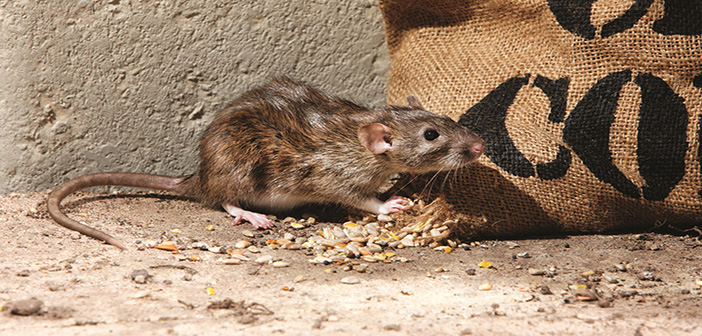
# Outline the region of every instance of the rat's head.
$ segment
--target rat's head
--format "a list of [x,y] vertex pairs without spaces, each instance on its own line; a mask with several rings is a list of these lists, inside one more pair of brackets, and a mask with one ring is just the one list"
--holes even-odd
[[484,141],[474,133],[445,116],[440,116],[424,110],[416,97],[411,95],[407,97],[409,107],[391,107],[387,109],[391,118],[387,121],[362,125],[358,131],[358,137],[362,145],[374,154],[386,157],[389,164],[399,172],[424,173],[435,171],[457,169],[471,162],[481,155],[484,149]]

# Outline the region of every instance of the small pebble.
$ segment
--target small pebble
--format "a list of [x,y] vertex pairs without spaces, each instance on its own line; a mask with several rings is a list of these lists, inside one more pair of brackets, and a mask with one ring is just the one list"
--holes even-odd
[[242,233],[243,236],[250,238],[254,238],[255,236],[253,232],[249,230],[243,230]]
[[193,275],[189,273],[187,273],[183,275],[183,280],[186,281],[192,281],[193,279]]
[[313,329],[321,329],[322,327],[322,319],[316,319],[312,326]]
[[282,261],[275,261],[277,262],[273,262],[272,265],[273,267],[278,268],[288,267],[289,265],[289,263]]
[[574,292],[574,295],[578,301],[593,301],[598,300],[598,296],[596,292],[590,289],[579,289]]
[[258,257],[255,261],[256,264],[266,264],[273,260],[273,256],[269,255],[265,255]]
[[315,264],[322,264],[327,265],[333,262],[332,261],[332,260],[328,258],[322,256],[318,256],[308,262]]
[[[250,258],[242,254],[232,254],[231,257],[233,259],[237,259],[241,261],[249,261],[250,259]],[[226,261],[225,262],[226,264]]]
[[490,284],[487,283],[480,285],[479,288],[480,291],[488,291],[492,289],[494,287]]
[[602,308],[607,308],[612,307],[612,301],[608,300],[598,300],[597,305]]
[[282,249],[293,250],[300,250],[301,248],[301,244],[293,243],[288,243],[290,244],[286,244],[280,247],[284,248]]
[[362,256],[361,259],[365,261],[370,263],[374,263],[378,261],[378,259],[373,256],[369,255],[367,256]]
[[362,263],[355,267],[356,272],[362,273],[366,272],[370,264]]
[[146,269],[136,269],[138,270],[134,270],[131,274],[131,279],[135,282],[139,284],[145,284],[148,280],[151,277]]
[[401,330],[401,326],[398,324],[390,324],[388,325],[383,326],[384,331],[385,330],[392,331],[399,331]]
[[653,281],[657,280],[657,278],[655,274],[651,272],[642,272],[638,277],[639,280],[649,281]]
[[507,247],[511,249],[512,249],[516,248],[520,246],[518,243],[514,242],[513,242],[507,241],[509,242],[506,242]]
[[345,277],[341,279],[341,283],[348,284],[356,284],[360,283],[360,279],[358,277],[350,276],[349,277]]
[[651,235],[644,233],[643,234],[639,234],[635,236],[636,241],[637,240],[648,241],[653,241],[654,239]]
[[608,283],[615,284],[619,282],[620,281],[616,278],[612,276],[605,274],[602,275],[602,276]]
[[634,296],[638,294],[638,291],[633,289],[622,289],[617,292],[618,295],[623,298],[626,298]]
[[42,301],[35,298],[30,298],[32,299],[21,300],[13,303],[12,306],[11,314],[16,315],[27,316],[37,314],[39,313],[43,305]]
[[211,247],[208,249],[206,249],[210,252],[220,254],[226,254],[226,248],[224,247],[218,246],[220,247]]
[[237,265],[242,263],[242,260],[237,258],[229,258],[227,259],[219,259],[218,262],[223,264],[226,265]]
[[260,249],[256,246],[252,245],[246,248],[249,252],[254,253],[260,253]]
[[245,240],[241,240],[237,242],[236,242],[234,247],[238,249],[243,249],[248,247],[251,246],[251,242]]
[[539,290],[541,295],[552,295],[553,293],[548,286],[541,286]]
[[59,291],[64,290],[64,285],[60,284],[61,283],[50,282],[48,284],[47,282],[48,289],[51,291]]
[[531,254],[530,256],[529,252],[525,252],[517,254],[517,257],[522,258],[531,258]]
[[207,251],[209,248],[208,244],[207,244],[203,242],[196,242],[192,245],[194,249],[199,249],[205,251]]
[[530,268],[529,267],[528,271],[530,275],[537,276],[545,275],[547,273],[545,272],[547,271],[538,269]]

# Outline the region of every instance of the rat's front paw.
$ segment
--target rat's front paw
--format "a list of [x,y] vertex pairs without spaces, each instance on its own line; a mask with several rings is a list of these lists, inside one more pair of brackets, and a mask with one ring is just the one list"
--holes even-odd
[[251,223],[254,228],[259,229],[264,229],[273,228],[274,224],[266,215],[254,212],[246,211],[241,218]]
[[381,214],[385,214],[394,213],[400,211],[404,211],[409,209],[408,206],[409,202],[406,198],[398,196],[393,196],[383,203],[380,207],[379,211]]

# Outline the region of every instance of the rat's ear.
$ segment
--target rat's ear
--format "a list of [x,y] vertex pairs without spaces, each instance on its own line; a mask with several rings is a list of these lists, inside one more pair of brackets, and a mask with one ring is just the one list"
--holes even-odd
[[417,97],[411,94],[407,96],[407,99],[409,106],[423,110],[424,108]]
[[374,154],[380,154],[392,149],[393,148],[392,141],[392,129],[385,125],[380,123],[374,123],[370,124],[364,125],[358,129],[358,138],[361,144],[371,152]]

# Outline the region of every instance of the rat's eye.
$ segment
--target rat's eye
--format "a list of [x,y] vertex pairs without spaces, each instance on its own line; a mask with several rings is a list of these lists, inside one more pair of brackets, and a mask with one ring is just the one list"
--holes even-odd
[[435,130],[431,129],[424,131],[424,138],[428,141],[432,141],[438,138],[439,137],[439,133]]

